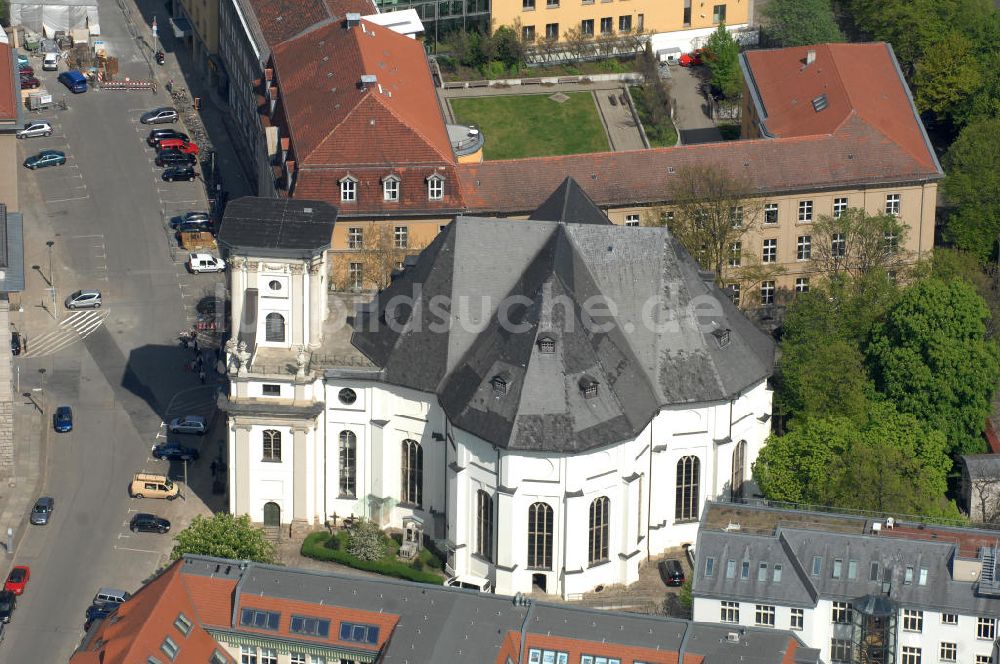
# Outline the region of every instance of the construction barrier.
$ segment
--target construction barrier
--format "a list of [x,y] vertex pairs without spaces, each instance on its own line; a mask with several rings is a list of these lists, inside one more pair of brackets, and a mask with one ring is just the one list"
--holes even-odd
[[155,89],[155,83],[151,81],[135,80],[127,80],[123,81],[120,80],[116,81],[101,81],[101,88],[105,90],[116,91],[120,91],[142,90],[147,91]]

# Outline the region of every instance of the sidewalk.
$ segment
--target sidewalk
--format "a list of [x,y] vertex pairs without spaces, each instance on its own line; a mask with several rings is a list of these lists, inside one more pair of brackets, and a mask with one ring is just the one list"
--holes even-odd
[[[16,393],[13,403],[14,445],[14,460],[12,474],[5,478],[5,482],[0,488],[0,538],[5,554],[2,570],[5,578],[14,561],[17,550],[29,525],[28,515],[38,494],[42,481],[46,458],[49,427],[41,414],[32,402]],[[8,529],[13,529],[13,550],[7,550]]]

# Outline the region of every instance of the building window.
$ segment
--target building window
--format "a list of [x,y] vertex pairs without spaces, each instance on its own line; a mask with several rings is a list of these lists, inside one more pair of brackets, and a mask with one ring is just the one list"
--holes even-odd
[[168,636],[166,636],[160,647],[161,651],[165,654],[170,661],[174,661],[179,651],[179,648],[175,642]]
[[401,502],[420,507],[422,503],[422,447],[416,440],[406,439],[401,442]]
[[838,624],[847,624],[852,622],[852,604],[845,602],[832,602],[832,622]]
[[800,631],[804,629],[804,609],[798,608],[792,608],[790,611],[790,630]]
[[883,242],[884,250],[888,253],[896,253],[898,250],[898,237],[896,233],[892,232],[885,232],[883,235]]
[[281,391],[280,389],[280,385],[276,384],[262,384],[262,394],[265,396],[280,396]]
[[276,430],[265,430],[263,433],[263,456],[262,460],[268,462],[281,462],[281,433]]
[[843,234],[836,233],[832,235],[831,246],[831,256],[835,258],[842,258],[846,256],[846,240]]
[[795,279],[795,289],[796,293],[805,293],[809,292],[809,277],[800,277]]
[[305,616],[292,615],[289,628],[290,633],[315,637],[328,638],[331,621],[328,619],[324,619]]
[[268,342],[285,342],[285,319],[280,313],[269,313],[265,320],[265,340]]
[[939,660],[942,662],[957,662],[957,644],[952,642],[940,642]]
[[582,35],[587,36],[593,36],[594,32],[594,28],[595,24],[594,19],[586,19],[581,21],[581,26],[580,30]]
[[644,14],[640,12],[637,16],[637,31],[644,31]]
[[361,249],[363,246],[363,228],[359,227],[348,227],[348,249]]
[[731,559],[727,561],[726,572],[726,578],[731,579],[735,578],[735,560]]
[[219,650],[215,649],[212,654],[209,661],[209,664],[230,664],[230,659]]
[[262,649],[261,651],[260,664],[278,664],[278,658],[276,650],[270,649]]
[[289,664],[307,664],[306,654],[291,652],[290,657]]
[[705,570],[705,576],[709,578],[713,577],[714,573],[715,559],[714,557],[709,557],[706,559]]
[[187,636],[191,630],[192,626],[191,622],[183,613],[179,613],[174,622],[174,625],[182,635]]
[[763,242],[762,262],[767,263],[773,263],[777,261],[777,239],[765,239]]
[[742,243],[739,241],[730,244],[730,253],[728,263],[729,267],[739,267],[741,263],[741,251]]
[[811,257],[811,236],[807,235],[797,237],[796,254],[797,260],[809,260]]
[[844,197],[839,197],[834,199],[833,208],[833,217],[838,218],[847,210],[848,206],[848,198]]
[[439,176],[432,176],[427,179],[428,193],[428,200],[442,200],[444,197],[444,179]]
[[764,224],[778,224],[778,212],[779,208],[777,203],[766,203],[764,206]]
[[773,583],[780,583],[782,578],[782,574],[783,568],[781,563],[775,563],[773,569]]
[[347,178],[340,180],[340,197],[342,202],[352,202],[357,200],[357,181],[352,178]]
[[[848,560],[848,580],[857,580],[857,560]],[[804,292],[808,291],[808,280],[806,280],[806,291],[802,291]]]
[[842,559],[835,559],[833,563],[832,572],[832,576],[835,580],[841,578],[843,563]]
[[941,616],[941,623],[947,625],[958,625],[958,614],[943,613]]
[[357,436],[352,431],[344,430],[339,433],[339,493],[342,498],[347,497],[352,498],[356,497],[356,470]]
[[685,0],[685,5],[683,8],[683,14],[682,23],[683,27],[689,27],[691,24],[691,11],[690,0]]
[[613,33],[613,25],[611,17],[603,17],[600,21],[600,27],[602,35],[608,35]]
[[560,3],[559,4],[559,0],[547,0],[546,3],[547,8],[558,8]]
[[798,202],[798,222],[811,222],[813,219],[813,200],[804,200]]
[[879,581],[880,571],[880,566],[878,562],[872,562],[870,568],[870,581]]
[[922,651],[920,647],[904,646],[902,648],[902,655],[900,664],[922,664]]
[[741,571],[740,576],[741,580],[748,580],[750,575],[750,561],[744,560],[741,565]]
[[918,632],[922,632],[923,620],[923,611],[919,610],[915,610],[903,609],[903,627],[904,631]]
[[534,43],[536,36],[535,31],[535,27],[532,25],[528,26],[522,26],[522,40],[528,43]]
[[885,201],[885,213],[894,216],[899,216],[900,212],[900,202],[901,198],[899,193],[887,194]]
[[528,11],[535,9],[535,0],[522,0],[522,9]]
[[775,623],[775,607],[772,605],[756,605],[755,610],[755,624],[758,626],[774,627]]
[[677,462],[676,473],[675,519],[679,521],[694,520],[698,519],[699,504],[700,459],[696,456],[684,456]]
[[528,567],[536,569],[551,569],[552,565],[553,519],[553,510],[548,504],[541,502],[532,504],[529,508],[528,541]]
[[918,585],[923,586],[927,584],[928,568],[920,568],[918,578]]
[[775,281],[762,281],[760,290],[761,304],[764,305],[774,305],[775,285]]
[[725,22],[726,18],[726,7],[725,3],[720,5],[713,5],[713,24],[717,25]]
[[729,210],[729,218],[732,229],[738,229],[742,228],[744,219],[744,208],[741,206],[732,206]]
[[831,662],[834,664],[852,664],[853,660],[852,655],[852,645],[850,639],[831,639]]
[[630,227],[636,227],[640,226],[640,214],[628,214],[625,218],[625,226]]
[[823,558],[820,556],[814,556],[812,562],[812,576],[820,576],[822,569]]
[[350,262],[348,268],[348,286],[350,289],[357,290],[361,289],[363,285],[363,268],[362,263],[356,262]]
[[383,197],[385,201],[390,201],[394,202],[399,200],[400,192],[400,179],[395,176],[388,176],[383,181]]
[[721,606],[720,621],[723,623],[739,623],[739,603],[730,601],[722,601]]
[[618,27],[619,32],[623,33],[627,33],[631,32],[632,28],[632,19],[631,15],[619,16]]
[[732,500],[737,501],[743,498],[743,492],[746,457],[746,448],[747,444],[745,440],[740,440],[734,448],[732,455],[731,484],[730,488]]
[[546,39],[552,41],[558,40],[559,36],[559,23],[547,23],[546,26]]
[[492,562],[493,509],[493,504],[492,497],[484,490],[477,491],[477,527],[476,554]]
[[730,300],[737,308],[740,304],[740,296],[741,288],[739,283],[729,283],[726,288],[726,292]]
[[990,655],[977,654],[975,657],[975,664],[992,664],[992,656]]
[[240,660],[241,664],[258,664],[257,653],[256,647],[240,646],[241,659]]
[[913,581],[913,576],[914,568],[911,566],[906,566],[904,574],[904,585],[911,585]]
[[768,567],[768,563],[764,562],[759,562],[758,567],[757,582],[766,582],[767,578]]
[[977,639],[984,639],[993,640],[995,637],[995,619],[991,618],[979,617],[977,623]]
[[607,497],[602,496],[593,500],[590,506],[589,517],[588,561],[591,565],[607,561],[609,554],[609,516],[610,502]]
[[398,249],[405,249],[408,245],[408,228],[405,226],[394,226],[394,247]]

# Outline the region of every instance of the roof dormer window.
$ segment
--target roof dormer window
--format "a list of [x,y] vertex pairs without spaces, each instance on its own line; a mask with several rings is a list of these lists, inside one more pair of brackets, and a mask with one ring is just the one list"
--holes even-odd
[[727,329],[716,329],[712,331],[712,335],[715,337],[718,344],[720,348],[724,348],[729,345],[730,341],[730,329],[726,328]]
[[341,200],[343,202],[353,202],[357,200],[357,179],[351,176],[347,176],[339,180]]
[[596,398],[598,395],[598,390],[599,382],[591,378],[586,376],[581,379],[579,385],[581,392],[586,399]]
[[443,200],[444,196],[444,178],[441,176],[436,174],[427,177],[428,200]]
[[493,377],[490,381],[494,395],[499,398],[504,396],[507,394],[508,386],[508,381],[506,376],[498,375]]
[[401,181],[399,177],[391,174],[383,179],[383,197],[385,201],[390,201],[395,202],[400,200],[400,185]]
[[555,340],[549,336],[541,336],[538,341],[538,347],[540,352],[546,354],[551,354],[555,352]]

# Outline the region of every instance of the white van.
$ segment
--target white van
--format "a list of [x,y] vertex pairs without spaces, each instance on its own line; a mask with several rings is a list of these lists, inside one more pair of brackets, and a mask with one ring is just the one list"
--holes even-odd
[[95,605],[114,605],[121,604],[128,600],[131,596],[128,592],[118,589],[106,587],[100,587],[92,602]]
[[46,53],[43,57],[42,69],[45,71],[58,71],[58,62],[61,56],[57,53]]
[[489,593],[493,592],[492,583],[487,579],[469,575],[460,575],[448,579],[445,583],[446,586],[470,590],[474,590],[483,593]]

